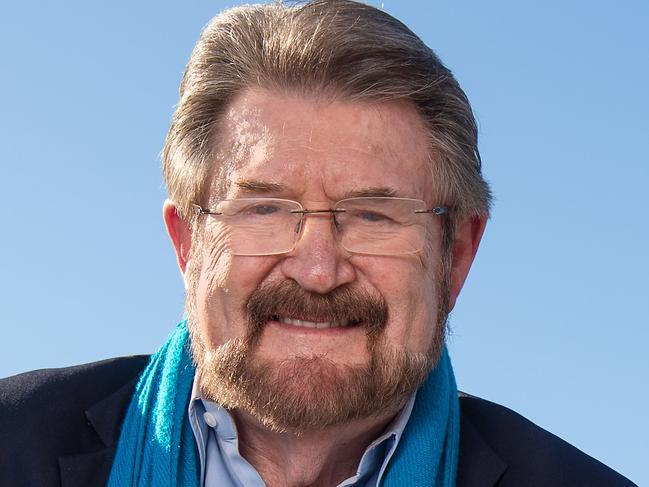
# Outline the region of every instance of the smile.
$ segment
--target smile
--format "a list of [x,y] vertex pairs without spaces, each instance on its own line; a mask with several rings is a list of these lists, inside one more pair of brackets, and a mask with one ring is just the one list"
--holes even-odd
[[324,329],[329,328],[344,327],[357,324],[360,321],[352,320],[316,321],[312,321],[280,316],[274,316],[271,318],[275,321],[285,324],[298,327]]

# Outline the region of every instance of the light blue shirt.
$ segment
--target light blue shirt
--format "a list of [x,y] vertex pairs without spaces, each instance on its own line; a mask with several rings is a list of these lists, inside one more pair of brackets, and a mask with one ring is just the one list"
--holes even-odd
[[[217,404],[202,397],[195,377],[189,408],[189,419],[197,444],[200,463],[200,478],[202,487],[264,487],[265,483],[251,464],[240,455],[238,445],[238,437],[235,423],[229,412]],[[382,478],[389,461],[397,447],[411,413],[416,393],[414,393],[400,412],[381,435],[369,445],[362,456],[355,475],[341,482],[337,487],[377,487]]]

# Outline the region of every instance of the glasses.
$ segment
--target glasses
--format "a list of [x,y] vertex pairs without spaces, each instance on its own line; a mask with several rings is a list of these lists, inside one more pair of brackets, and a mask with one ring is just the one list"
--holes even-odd
[[198,214],[216,216],[220,226],[218,238],[223,238],[232,255],[259,256],[282,254],[290,252],[299,240],[306,215],[331,215],[336,238],[343,248],[352,253],[376,255],[399,255],[416,253],[422,250],[432,230],[425,217],[429,215],[443,215],[447,210],[443,207],[427,208],[424,201],[413,199],[389,197],[358,197],[340,200],[329,209],[314,210],[304,209],[300,203],[291,200],[268,198],[244,198],[218,201],[212,209],[193,205]]

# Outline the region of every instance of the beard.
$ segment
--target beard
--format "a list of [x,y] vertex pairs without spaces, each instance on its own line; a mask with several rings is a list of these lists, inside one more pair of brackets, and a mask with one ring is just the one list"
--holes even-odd
[[[188,309],[189,327],[192,339],[192,351],[203,396],[227,409],[245,411],[273,431],[299,434],[362,419],[395,415],[410,395],[420,386],[439,359],[444,343],[447,313],[439,311],[433,341],[426,352],[418,353],[393,349],[385,340],[383,331],[388,320],[388,308],[384,300],[348,287],[342,287],[324,295],[308,292],[292,280],[260,286],[250,297],[247,306],[248,323],[245,335],[214,348],[205,343],[199,331],[192,307]],[[365,328],[369,358],[367,364],[355,366],[336,363],[323,356],[297,356],[281,360],[262,359],[256,356],[256,346],[267,321],[279,316],[307,316],[314,321],[350,321]],[[444,296],[446,286],[441,284],[438,294]],[[437,302],[444,311],[446,299]]]

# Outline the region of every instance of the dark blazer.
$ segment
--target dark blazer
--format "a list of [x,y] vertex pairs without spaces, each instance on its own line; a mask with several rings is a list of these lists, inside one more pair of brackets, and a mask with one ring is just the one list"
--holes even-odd
[[[34,371],[0,380],[0,487],[105,487],[119,436],[120,426],[139,374],[146,363],[148,356],[133,356],[66,368]],[[475,397],[461,395],[461,435],[457,487],[619,487],[635,485],[557,437],[545,431],[509,409]]]

